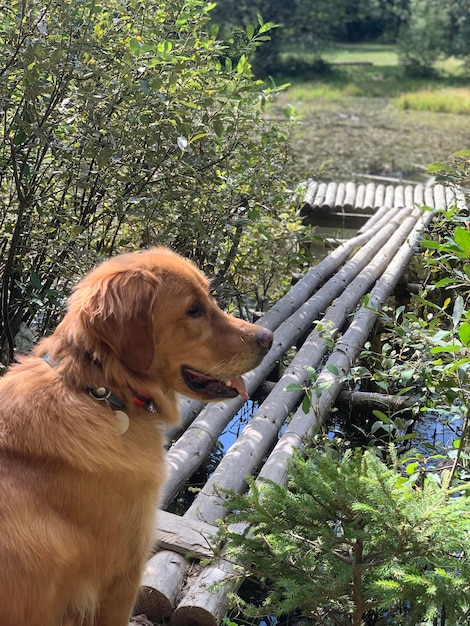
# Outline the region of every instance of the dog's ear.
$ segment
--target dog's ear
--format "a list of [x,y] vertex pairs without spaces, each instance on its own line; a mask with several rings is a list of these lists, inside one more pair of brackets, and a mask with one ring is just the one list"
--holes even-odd
[[82,318],[87,326],[101,342],[105,343],[120,360],[130,369],[139,373],[146,373],[153,362],[155,349],[154,343],[153,310],[158,291],[159,283],[158,277],[150,271],[144,269],[122,271],[110,276],[105,276],[92,286],[96,288],[89,294],[88,306],[82,313]]

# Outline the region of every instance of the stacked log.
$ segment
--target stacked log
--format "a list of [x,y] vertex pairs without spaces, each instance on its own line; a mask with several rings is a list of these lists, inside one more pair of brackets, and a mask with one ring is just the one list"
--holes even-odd
[[442,204],[442,199],[445,194],[444,186],[440,184],[433,185],[415,184],[400,184],[396,185],[370,182],[366,184],[350,182],[345,183],[309,181],[303,202],[303,212],[318,211],[323,213],[342,212],[355,212],[369,215],[375,212],[379,207],[410,207],[427,205],[432,210]]
[[[227,514],[222,489],[241,491],[246,488],[245,475],[252,474],[282,483],[286,480],[287,464],[294,448],[303,448],[316,429],[325,421],[342,387],[342,382],[369,336],[380,309],[393,292],[408,263],[421,233],[432,218],[433,212],[415,206],[443,209],[459,200],[458,194],[439,185],[393,186],[373,183],[357,187],[351,183],[333,185],[313,182],[308,186],[306,198],[321,210],[326,210],[340,199],[343,207],[359,203],[362,211],[374,210],[372,216],[355,236],[339,246],[316,266],[311,268],[257,323],[274,331],[273,347],[261,365],[245,377],[249,393],[253,394],[280,360],[285,360],[293,345],[300,346],[278,383],[274,384],[235,443],[230,448],[190,507],[182,517],[164,515],[160,525],[163,530],[161,549],[150,559],[145,572],[138,610],[156,621],[169,617],[175,626],[218,626],[226,612],[229,592],[236,588],[234,565],[224,558],[224,553],[209,566],[195,568],[185,556],[188,551],[198,558],[208,556],[205,547],[216,541],[216,521]],[[205,406],[186,399],[182,404],[185,431],[173,434],[175,439],[168,452],[169,477],[163,498],[163,508],[167,507],[187,479],[198,469],[227,425],[240,410],[244,400],[238,398]],[[307,415],[301,407],[304,391],[285,391],[292,382],[304,387],[311,385],[307,366],[317,369],[319,382],[324,384],[324,391],[318,398],[313,393],[311,409]],[[183,542],[180,550],[171,544],[178,527],[188,529],[188,537],[196,535],[200,538]],[[328,339],[317,325],[318,319],[328,331]],[[368,306],[361,306],[365,294],[369,294]]]

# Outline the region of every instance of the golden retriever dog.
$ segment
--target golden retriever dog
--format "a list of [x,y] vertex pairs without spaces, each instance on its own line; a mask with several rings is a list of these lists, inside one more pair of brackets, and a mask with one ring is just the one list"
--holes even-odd
[[154,516],[165,475],[164,428],[178,422],[177,393],[205,401],[248,395],[241,374],[257,366],[272,344],[272,332],[223,313],[209,295],[208,281],[192,264],[166,248],[155,249],[117,256],[98,266],[79,283],[69,301],[66,315],[51,336],[41,341],[32,354],[13,366],[0,381],[0,626],[127,626],[135,600],[142,570],[153,544]]

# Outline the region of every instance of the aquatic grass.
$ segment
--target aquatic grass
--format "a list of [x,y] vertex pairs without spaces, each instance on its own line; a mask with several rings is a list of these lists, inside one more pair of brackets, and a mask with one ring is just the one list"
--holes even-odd
[[443,88],[439,89],[426,89],[413,92],[406,92],[395,98],[392,101],[393,106],[405,110],[415,110],[442,113],[462,114],[466,115],[470,115],[470,88],[452,88],[446,89]]

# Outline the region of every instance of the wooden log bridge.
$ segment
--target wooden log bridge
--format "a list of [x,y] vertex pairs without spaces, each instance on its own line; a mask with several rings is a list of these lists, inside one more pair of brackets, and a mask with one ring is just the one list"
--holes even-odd
[[[432,209],[444,202],[452,203],[455,192],[450,188],[445,188],[441,185],[413,184],[393,184],[382,182],[357,183],[351,182],[340,183],[332,182],[321,182],[310,180],[307,184],[306,192],[303,200],[302,215],[307,222],[315,225],[352,228],[360,228],[379,210],[385,211],[393,207],[421,207],[426,206]],[[440,196],[445,195],[445,200]]]
[[[268,395],[256,402],[252,416],[185,513],[181,516],[165,512],[181,488],[207,458],[223,431],[243,407],[243,399],[238,398],[207,405],[185,399],[181,403],[182,425],[178,432],[170,433],[172,442],[167,454],[169,473],[162,504],[163,511],[157,515],[158,548],[146,567],[136,614],[157,622],[169,617],[175,626],[218,626],[227,612],[229,592],[236,588],[234,565],[224,558],[223,545],[214,551],[217,540],[216,521],[226,515],[222,490],[243,491],[246,487],[245,477],[249,474],[285,483],[287,463],[294,448],[303,449],[313,434],[325,421],[342,387],[343,377],[348,374],[369,336],[382,306],[389,299],[408,264],[422,232],[432,219],[433,209],[445,209],[458,200],[454,191],[438,186],[375,192],[374,197],[363,189],[361,207],[379,204],[355,236],[341,244],[317,265],[311,268],[257,323],[274,331],[274,343],[263,363],[245,377],[249,393],[254,397],[263,384]],[[302,409],[303,390],[286,391],[286,386],[295,383],[307,388],[311,383],[307,365],[317,370],[317,383],[323,390],[319,397],[312,393],[312,406],[307,414]],[[317,201],[320,186],[310,185],[308,190],[310,206],[334,206],[328,195],[332,187],[322,187],[323,201]],[[286,366],[277,381],[267,386],[266,381],[281,361]],[[342,207],[352,203],[346,186],[335,194],[343,194]],[[199,560],[213,555],[212,563],[203,566]],[[369,294],[367,306],[362,303],[365,294]]]

